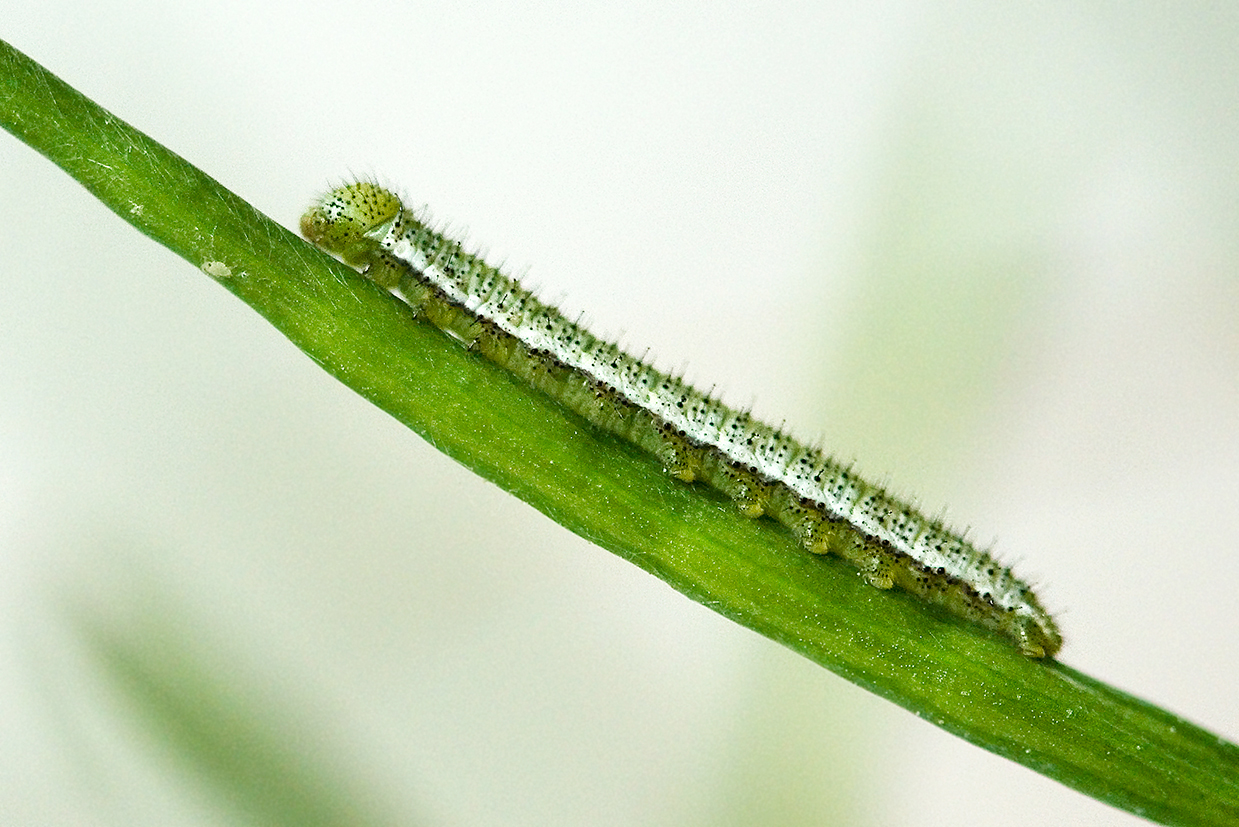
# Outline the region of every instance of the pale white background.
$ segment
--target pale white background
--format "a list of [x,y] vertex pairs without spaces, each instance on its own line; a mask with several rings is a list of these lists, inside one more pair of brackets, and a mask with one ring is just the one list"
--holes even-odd
[[[66,3],[7,0],[2,37],[291,228],[313,194],[353,174],[379,175],[611,334],[813,438],[973,530],[1040,583],[1067,632],[1063,660],[1230,737],[1239,737],[1235,520],[1239,487],[1239,15],[1227,4],[902,2],[759,5],[572,4]],[[0,134],[0,822],[7,824],[221,824],[237,817],[151,738],[83,650],[66,606],[82,606],[121,629],[157,622],[211,659],[256,707],[296,722],[308,756],[397,823],[480,825],[669,824],[1129,824],[1141,822],[956,739],[699,606],[464,471],[332,380],[211,279],[128,228],[33,151]]]

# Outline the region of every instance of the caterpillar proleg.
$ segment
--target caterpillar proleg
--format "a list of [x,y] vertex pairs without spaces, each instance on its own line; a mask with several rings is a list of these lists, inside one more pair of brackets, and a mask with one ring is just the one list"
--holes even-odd
[[424,223],[389,190],[366,181],[341,186],[324,196],[302,216],[301,231],[308,240],[336,255],[405,302],[413,313],[595,425],[632,442],[658,459],[669,474],[685,482],[703,481],[732,499],[746,516],[777,519],[810,553],[838,555],[853,564],[868,583],[880,589],[899,588],[1006,637],[1032,659],[1055,655],[1063,643],[1058,629],[1029,586],[982,549],[817,450],[622,351],[617,345],[600,339],[539,300],[516,281]]

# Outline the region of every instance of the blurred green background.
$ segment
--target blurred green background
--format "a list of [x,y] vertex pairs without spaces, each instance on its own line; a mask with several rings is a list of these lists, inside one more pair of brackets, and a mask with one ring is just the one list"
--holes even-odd
[[[56,4],[9,0],[2,37],[291,228],[314,193],[353,175],[378,175],[605,333],[774,420],[782,420],[961,525],[1041,583],[1068,636],[1062,660],[1236,739],[1235,546],[1230,524],[1239,501],[1239,13],[1223,5],[918,3],[581,7],[570,4]],[[951,737],[691,602],[464,471],[329,378],[211,280],[134,232],[33,151],[0,133],[0,824],[62,824],[953,824],[1142,823]]]

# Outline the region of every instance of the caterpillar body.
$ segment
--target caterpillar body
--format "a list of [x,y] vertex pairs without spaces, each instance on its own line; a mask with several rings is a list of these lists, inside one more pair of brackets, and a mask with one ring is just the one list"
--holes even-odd
[[731,498],[748,517],[768,516],[785,525],[810,553],[838,555],[856,566],[865,581],[882,590],[897,587],[1008,638],[1026,657],[1054,657],[1063,642],[1055,623],[1029,587],[983,549],[857,475],[827,455],[622,351],[616,344],[597,338],[456,242],[428,226],[391,191],[364,180],[334,189],[312,206],[301,219],[301,232],[308,240],[352,266],[405,302],[415,314],[600,428],[623,437],[656,457],[671,475],[685,482],[703,481]]

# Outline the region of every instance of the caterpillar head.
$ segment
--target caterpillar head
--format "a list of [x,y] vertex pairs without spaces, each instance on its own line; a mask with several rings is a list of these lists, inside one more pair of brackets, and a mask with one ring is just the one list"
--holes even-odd
[[301,234],[309,241],[324,250],[338,256],[353,267],[371,264],[377,243],[367,233],[393,220],[400,215],[402,208],[399,198],[390,191],[374,183],[362,181],[337,188],[325,195],[302,216],[300,223]]

